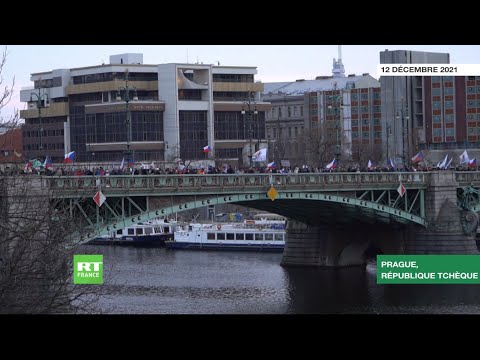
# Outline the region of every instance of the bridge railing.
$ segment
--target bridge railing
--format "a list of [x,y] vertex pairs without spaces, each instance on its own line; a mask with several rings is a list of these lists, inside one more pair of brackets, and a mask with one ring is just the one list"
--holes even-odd
[[68,190],[82,189],[87,190],[93,190],[98,188],[131,190],[136,189],[157,189],[164,188],[177,189],[181,188],[216,187],[227,188],[266,187],[271,185],[278,186],[305,186],[309,185],[324,186],[331,185],[335,186],[350,185],[399,184],[400,181],[406,184],[427,185],[429,178],[429,173],[419,172],[412,173],[400,172],[377,172],[379,173],[314,173],[262,174],[258,173],[248,174],[211,174],[151,175],[94,176],[57,176],[44,178],[49,189]]
[[455,172],[455,180],[461,184],[469,184],[473,183],[479,186],[480,182],[480,172],[476,171],[457,171],[459,172]]

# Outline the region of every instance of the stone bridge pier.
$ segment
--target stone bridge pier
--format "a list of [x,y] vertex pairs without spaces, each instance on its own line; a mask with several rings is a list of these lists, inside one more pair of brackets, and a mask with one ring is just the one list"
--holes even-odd
[[479,219],[478,213],[460,209],[457,205],[457,190],[460,186],[455,177],[455,173],[450,171],[439,171],[431,174],[430,183],[425,193],[425,215],[427,222],[427,227],[415,224],[407,224],[398,222],[393,217],[388,224],[379,222],[375,224],[364,223],[357,221],[341,225],[334,223],[327,224],[305,223],[295,220],[289,220],[287,227],[287,243],[283,254],[282,265],[287,266],[316,266],[335,267],[365,265],[365,251],[369,246],[373,246],[384,254],[478,254],[475,237]]
[[282,260],[282,266],[323,266],[330,267],[357,266],[365,264],[365,253],[368,247],[372,245],[381,250],[382,253],[397,254],[403,253],[407,232],[399,227],[392,228],[384,225],[379,225],[356,223],[346,227],[337,227],[333,224],[306,224],[296,220],[289,220],[287,227],[288,237]]

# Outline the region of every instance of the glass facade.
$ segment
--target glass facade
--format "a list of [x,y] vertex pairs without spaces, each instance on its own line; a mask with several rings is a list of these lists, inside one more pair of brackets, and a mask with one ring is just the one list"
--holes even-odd
[[[70,115],[71,125],[71,150],[76,151],[78,162],[86,161],[90,161],[90,156],[87,152],[86,144],[97,143],[106,143],[127,142],[126,112],[116,113],[83,114],[83,107],[73,107]],[[164,137],[163,130],[163,112],[131,112],[132,130],[132,141],[163,141]],[[122,158],[122,151],[105,152],[96,152],[95,161],[114,161]],[[143,157],[140,152],[135,152],[135,160],[159,160],[163,159],[163,152],[155,151],[155,158],[150,158],[148,150]]]
[[250,129],[252,133],[252,139],[265,139],[265,112],[260,112],[257,114],[248,115],[248,111],[244,116],[239,112],[215,112],[214,117],[215,140],[243,140],[250,139]]
[[208,145],[207,118],[207,111],[179,111],[180,150],[180,157],[184,160],[192,160],[205,159],[205,154],[202,148]]

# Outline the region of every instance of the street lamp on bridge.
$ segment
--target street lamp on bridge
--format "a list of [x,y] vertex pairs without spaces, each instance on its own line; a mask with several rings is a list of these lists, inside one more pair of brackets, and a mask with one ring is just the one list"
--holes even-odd
[[[401,97],[401,103],[397,111],[396,119],[399,120],[401,119],[402,133],[402,161],[404,168],[407,166],[408,154],[406,155],[405,142],[405,137],[406,135],[408,139],[408,123],[409,119],[408,110],[407,106],[404,103],[404,99],[405,98]],[[405,127],[405,119],[407,122],[407,127]]]
[[335,148],[334,155],[338,163],[340,157],[342,153],[341,148],[341,140],[340,136],[341,126],[341,118],[342,98],[341,91],[337,94],[338,90],[337,89],[337,84],[335,83],[333,88],[332,95],[328,97],[330,103],[328,106],[329,112],[333,114],[333,120],[335,124],[336,136],[336,144]]
[[[252,150],[253,126],[253,117],[258,114],[257,108],[257,104],[254,98],[254,93],[250,91],[248,93],[248,98],[243,102],[241,114],[243,115],[244,119],[244,129],[248,124],[249,146],[249,166],[252,167],[252,160],[253,154]],[[246,114],[246,119],[244,118]]]
[[[124,100],[126,104],[126,115],[127,137],[127,146],[126,153],[124,154],[127,158],[127,164],[131,164],[130,163],[132,159],[131,153],[130,144],[132,140],[132,127],[131,112],[129,106],[130,101],[138,101],[137,90],[135,86],[129,86],[128,83],[128,69],[125,73],[125,86],[120,86],[117,91],[116,101]],[[130,95],[130,91],[134,91],[134,95],[131,99]],[[123,93],[123,98],[121,97]]]
[[40,155],[44,156],[43,155],[43,127],[41,113],[41,109],[49,107],[48,99],[48,95],[45,89],[44,89],[43,93],[41,88],[38,88],[38,93],[33,93],[33,91],[30,95],[30,102],[35,102],[35,106],[36,106],[38,110],[39,126],[39,145]]

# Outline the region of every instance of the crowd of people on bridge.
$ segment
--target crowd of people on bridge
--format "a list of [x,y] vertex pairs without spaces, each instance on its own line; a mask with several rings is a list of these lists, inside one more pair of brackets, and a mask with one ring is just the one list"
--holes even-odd
[[131,167],[114,167],[110,168],[101,166],[89,167],[84,167],[72,165],[57,164],[46,167],[42,166],[34,168],[15,164],[9,165],[0,165],[0,175],[10,175],[35,174],[49,176],[104,176],[127,175],[167,175],[190,174],[208,174],[212,175],[219,174],[272,173],[307,173],[372,172],[408,172],[445,170],[460,171],[478,171],[478,167],[470,167],[461,165],[455,166],[451,166],[447,169],[440,169],[436,167],[428,166],[423,166],[419,164],[408,167],[377,166],[365,167],[348,166],[348,167],[337,166],[329,169],[324,168],[314,167],[307,165],[288,167],[264,166],[260,166],[240,168],[234,168],[230,165],[222,166],[216,166],[201,167],[197,168],[192,166],[179,165],[174,167],[167,167],[163,169],[150,165],[143,165]]

